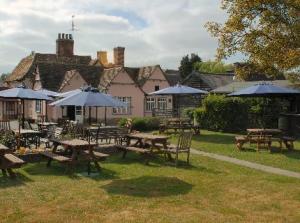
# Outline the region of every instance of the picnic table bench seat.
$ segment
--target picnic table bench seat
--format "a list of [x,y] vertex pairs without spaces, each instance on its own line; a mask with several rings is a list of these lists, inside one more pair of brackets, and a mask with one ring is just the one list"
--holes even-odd
[[296,141],[296,139],[292,137],[286,136],[285,136],[281,137],[281,138],[283,142],[286,146],[288,149],[294,149],[294,141]]
[[132,146],[126,146],[120,145],[116,145],[116,147],[124,151],[128,151],[140,153],[144,154],[149,153],[150,153],[150,150],[143,148]]
[[[102,161],[106,159],[108,156],[109,158],[109,155],[104,153],[93,151],[93,154],[96,159]],[[89,151],[84,151],[84,153],[88,155],[89,153]]]
[[21,165],[25,164],[25,161],[17,157],[12,154],[9,153],[4,155],[4,160],[5,158],[8,162],[9,160],[9,166],[14,167],[12,168],[17,168],[21,167]]
[[71,159],[65,156],[64,156],[57,154],[54,153],[49,151],[42,151],[44,152],[40,152],[40,154],[52,159],[57,161],[60,162],[67,162],[71,161]]

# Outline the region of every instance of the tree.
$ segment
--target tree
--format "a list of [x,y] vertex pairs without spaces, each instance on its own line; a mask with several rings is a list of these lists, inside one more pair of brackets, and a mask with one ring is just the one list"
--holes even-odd
[[0,81],[3,82],[7,79],[6,78],[11,74],[9,73],[4,73],[0,75]]
[[238,52],[244,53],[249,63],[261,70],[269,76],[275,76],[281,73],[289,72],[300,66],[300,0],[222,0],[222,9],[227,11],[228,18],[224,25],[214,22],[208,22],[206,26],[208,30],[214,37],[218,38],[219,46],[217,52],[217,58],[221,59],[229,57]]
[[200,57],[196,54],[191,54],[191,56],[187,55],[183,57],[180,63],[179,71],[181,76],[183,79],[187,76],[194,70],[194,66],[197,62],[201,62],[202,61]]
[[225,64],[222,62],[217,61],[213,61],[209,60],[210,61],[201,62],[197,62],[194,67],[196,67],[194,68],[200,72],[211,73],[217,74],[215,73],[224,73],[228,71],[233,70],[234,68],[232,64]]

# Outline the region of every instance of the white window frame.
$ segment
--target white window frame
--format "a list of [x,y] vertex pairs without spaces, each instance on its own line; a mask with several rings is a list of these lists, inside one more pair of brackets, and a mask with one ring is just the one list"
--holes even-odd
[[36,100],[35,103],[35,109],[36,113],[41,113],[42,111],[42,101],[40,100]]
[[132,97],[123,97],[118,96],[114,97],[114,98],[126,104],[128,106],[124,107],[114,107],[112,111],[112,114],[115,115],[130,115],[131,113],[131,109]]
[[148,112],[152,112],[152,111],[156,106],[156,102],[155,97],[147,97],[146,100],[146,109],[144,109]]
[[157,99],[157,106],[158,110],[166,110],[167,108],[167,98],[165,97],[161,97]]

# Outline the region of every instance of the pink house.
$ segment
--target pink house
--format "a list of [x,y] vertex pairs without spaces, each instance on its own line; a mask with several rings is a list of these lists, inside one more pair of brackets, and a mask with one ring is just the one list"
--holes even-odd
[[[172,108],[172,98],[168,97],[148,97],[147,93],[170,86],[169,82],[164,72],[159,65],[134,68],[124,66],[125,56],[125,48],[121,47],[114,48],[114,62],[109,64],[106,51],[97,51],[97,59],[93,59],[89,56],[84,56],[74,55],[74,41],[71,34],[59,34],[56,43],[56,54],[49,54],[33,53],[22,59],[6,80],[7,87],[13,87],[23,82],[28,87],[37,90],[42,88],[58,92],[65,92],[71,90],[77,89],[85,85],[92,85],[128,104],[127,108],[101,108],[92,110],[92,118],[103,118],[105,113],[108,119],[113,119],[123,117],[140,117],[152,115],[153,108],[163,110]],[[63,109],[54,107],[47,106],[47,111],[48,119],[54,120],[66,116],[72,119],[78,119],[82,118],[83,108],[71,106]],[[39,101],[31,101],[26,104],[25,114],[27,118],[37,119],[40,115],[44,115],[46,110],[46,104]]]

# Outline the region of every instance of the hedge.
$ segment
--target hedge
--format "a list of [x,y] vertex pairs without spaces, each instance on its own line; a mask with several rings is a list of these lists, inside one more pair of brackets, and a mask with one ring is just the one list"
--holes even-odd
[[[131,118],[132,120],[132,130],[143,131],[150,131],[157,130],[159,129],[160,119],[156,117],[146,117],[142,118],[138,117]],[[128,118],[121,118],[119,122],[119,126],[124,127],[126,123],[127,119]]]
[[201,128],[217,131],[236,132],[243,131],[248,128],[259,128],[263,127],[270,128],[277,128],[278,115],[282,112],[286,112],[288,105],[283,99],[251,98],[246,98],[228,97],[221,95],[208,95],[203,101],[201,107],[192,111],[189,109],[184,112],[191,118],[194,118],[200,124]]

